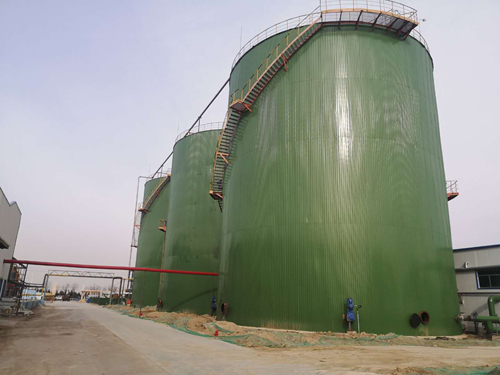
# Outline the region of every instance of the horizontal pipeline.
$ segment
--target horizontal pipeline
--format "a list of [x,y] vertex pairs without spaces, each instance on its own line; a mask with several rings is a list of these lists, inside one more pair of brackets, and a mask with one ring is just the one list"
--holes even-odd
[[78,264],[64,263],[48,262],[38,261],[20,260],[4,259],[3,263],[10,264],[39,265],[40,266],[50,266],[70,268],[102,269],[111,270],[137,271],[154,272],[162,273],[183,274],[193,275],[210,276],[217,276],[220,274],[213,272],[203,272],[191,271],[173,270],[161,269],[138,267],[113,266],[99,265],[92,265]]

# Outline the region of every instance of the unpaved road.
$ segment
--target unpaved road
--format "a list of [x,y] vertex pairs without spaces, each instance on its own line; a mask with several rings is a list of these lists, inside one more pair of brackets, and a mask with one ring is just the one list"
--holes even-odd
[[448,368],[444,373],[461,372],[464,368],[500,365],[500,347],[465,347],[455,348],[400,346],[377,346],[320,348],[272,349],[253,349],[240,347],[220,341],[187,334],[158,323],[128,317],[100,307],[87,304],[67,302],[58,302],[37,311],[34,318],[0,318],[0,374],[217,374],[320,374],[389,373],[425,373],[421,368]]

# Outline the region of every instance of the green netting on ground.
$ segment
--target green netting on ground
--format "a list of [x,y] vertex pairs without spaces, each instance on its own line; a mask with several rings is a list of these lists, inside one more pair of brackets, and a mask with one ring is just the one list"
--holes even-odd
[[[218,321],[207,315],[200,316],[191,314],[159,312],[153,307],[146,307],[142,309],[114,306],[110,308],[129,316],[138,317],[142,311],[142,319],[150,320],[158,323],[165,324],[173,328],[193,335],[215,339],[241,346],[248,347],[288,348],[315,346],[319,347],[352,346],[383,346],[392,345],[442,347],[491,346],[500,346],[500,341],[492,341],[477,339],[465,339],[445,337],[437,337],[421,338],[394,334],[378,335],[362,333],[358,334],[346,334],[326,332],[308,332],[292,331],[247,327],[242,327],[230,322]],[[438,369],[428,370],[436,375],[440,373]],[[216,330],[219,335],[215,336]]]
[[495,366],[493,367],[478,367],[456,368],[451,367],[433,368],[424,368],[417,372],[414,373],[423,374],[421,373],[440,375],[500,375],[500,366]]

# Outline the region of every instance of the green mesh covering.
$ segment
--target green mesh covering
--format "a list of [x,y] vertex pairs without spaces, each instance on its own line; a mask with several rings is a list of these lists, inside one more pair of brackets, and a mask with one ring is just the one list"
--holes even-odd
[[[240,331],[235,331],[221,327],[219,322],[210,322],[203,324],[206,333],[197,332],[188,327],[190,320],[192,316],[171,317],[166,321],[160,321],[143,316],[142,319],[148,320],[167,325],[173,328],[193,335],[215,339],[245,347],[291,348],[300,347],[319,347],[360,346],[383,346],[394,345],[403,346],[454,347],[487,346],[491,347],[500,346],[500,342],[476,339],[459,340],[446,337],[422,338],[409,337],[392,333],[384,335],[361,334],[357,335],[336,334],[328,332],[311,332],[287,331],[235,326]],[[122,314],[138,318],[140,309],[136,308],[125,311],[120,311]],[[151,309],[144,309],[146,315]],[[214,336],[217,329],[219,336]],[[449,375],[454,372],[444,372]],[[116,310],[120,307],[111,307]],[[481,374],[485,372],[477,372]]]

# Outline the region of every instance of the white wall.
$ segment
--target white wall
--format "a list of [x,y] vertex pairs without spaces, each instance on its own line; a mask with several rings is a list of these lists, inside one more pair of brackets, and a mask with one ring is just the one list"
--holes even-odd
[[[498,294],[500,295],[500,289],[478,289],[476,278],[476,267],[500,267],[500,245],[492,245],[494,246],[480,248],[460,249],[454,250],[454,261],[456,272],[457,284],[459,295],[461,299],[460,312],[467,314],[471,314],[476,311],[480,315],[489,315],[487,300],[488,296]],[[464,322],[467,331],[474,332],[474,324],[471,322]],[[500,312],[500,304],[496,304],[497,313]],[[468,268],[463,267],[466,262],[468,263]]]
[[9,249],[0,249],[0,279],[6,280],[8,277],[8,273],[10,268],[10,264],[4,265],[3,260],[12,258],[14,252],[21,219],[21,212],[16,202],[10,203],[0,187],[0,237],[9,244]]

